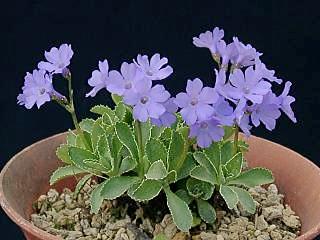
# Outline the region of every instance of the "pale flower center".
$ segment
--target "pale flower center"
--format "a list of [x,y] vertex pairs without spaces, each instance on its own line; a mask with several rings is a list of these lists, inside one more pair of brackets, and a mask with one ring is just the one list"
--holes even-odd
[[127,82],[124,87],[126,88],[124,89],[131,89],[132,87],[132,86],[131,82]]
[[148,100],[148,98],[149,97],[145,96],[141,98],[140,101],[142,104],[146,104]]
[[40,95],[42,95],[47,91],[43,88],[41,89],[40,90]]
[[245,94],[249,94],[250,92],[250,90],[248,86],[247,86],[243,88],[243,90]]
[[208,128],[208,124],[206,122],[202,122],[200,125],[200,128],[204,129]]
[[192,98],[191,105],[195,106],[193,105],[195,105],[199,102],[198,101],[195,97],[193,100]]

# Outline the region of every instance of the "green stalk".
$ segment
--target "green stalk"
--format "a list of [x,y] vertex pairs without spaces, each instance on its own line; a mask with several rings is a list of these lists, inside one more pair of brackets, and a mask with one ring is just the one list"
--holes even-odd
[[139,162],[138,166],[141,166],[138,169],[138,175],[141,177],[143,177],[144,173],[144,167],[143,154],[143,150],[144,146],[142,146],[142,135],[141,126],[140,122],[136,120],[134,124],[137,131],[137,139],[139,151]]

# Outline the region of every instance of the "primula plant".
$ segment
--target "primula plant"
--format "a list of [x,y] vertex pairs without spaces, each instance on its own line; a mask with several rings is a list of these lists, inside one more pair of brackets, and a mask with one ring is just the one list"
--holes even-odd
[[[161,83],[173,74],[173,69],[168,63],[168,59],[157,53],[150,57],[140,54],[131,63],[123,62],[119,70],[110,70],[108,60],[99,61],[98,69],[93,71],[88,83],[92,88],[85,97],[94,97],[99,91],[106,90],[110,93],[115,104],[114,108],[102,105],[95,106],[90,110],[98,116],[92,120],[88,118],[78,122],[73,101],[72,77],[69,65],[74,53],[70,45],[64,44],[45,53],[46,61],[41,61],[38,65],[38,69],[26,74],[22,93],[18,97],[18,103],[29,109],[35,105],[39,108],[47,102],[53,101],[65,108],[71,115],[76,129],[67,133],[66,142],[57,149],[57,156],[65,164],[51,175],[50,185],[66,177],[80,175],[75,191],[79,192],[89,179],[95,176],[99,181],[99,185],[91,193],[91,211],[97,214],[104,199],[115,199],[125,195],[137,202],[146,202],[155,198],[163,191],[166,197],[168,207],[175,223],[181,231],[188,231],[200,218],[207,223],[214,223],[216,218],[215,209],[217,199],[222,198],[229,209],[233,209],[239,204],[249,213],[253,214],[257,207],[247,189],[259,185],[268,184],[274,181],[271,171],[263,168],[246,168],[244,154],[248,149],[248,145],[238,136],[241,130],[248,137],[252,127],[258,127],[261,123],[270,131],[275,128],[277,120],[283,111],[294,123],[296,119],[290,105],[296,100],[289,94],[291,82],[284,83],[283,92],[277,96],[272,89],[273,85],[281,86],[282,80],[276,77],[274,71],[268,69],[260,59],[262,54],[250,45],[245,45],[235,37],[229,45],[223,40],[224,31],[216,27],[212,32],[208,31],[192,39],[195,46],[208,49],[217,66],[215,70],[215,79],[210,86],[205,86],[199,78],[187,81],[186,91],[172,97]],[[52,79],[59,74],[63,76],[69,89],[67,97],[56,91]]]

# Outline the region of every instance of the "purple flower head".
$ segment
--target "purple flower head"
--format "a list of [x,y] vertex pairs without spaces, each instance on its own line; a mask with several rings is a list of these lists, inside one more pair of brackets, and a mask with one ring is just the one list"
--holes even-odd
[[224,30],[217,27],[215,27],[212,32],[210,31],[206,31],[205,33],[201,33],[197,39],[197,37],[193,37],[193,44],[198,47],[203,48],[207,48],[210,50],[212,54],[217,54],[217,44],[224,36]]
[[156,53],[151,57],[150,62],[147,55],[145,55],[141,56],[140,53],[137,57],[137,60],[134,60],[135,64],[142,70],[146,77],[152,80],[161,80],[166,78],[173,73],[173,69],[171,66],[167,65],[167,66],[163,68],[164,65],[168,63],[168,59],[164,57],[160,59],[160,54]]
[[276,96],[271,91],[263,97],[263,100],[261,104],[254,104],[247,109],[251,112],[251,119],[252,123],[255,127],[259,126],[261,121],[264,125],[265,125],[267,129],[271,131],[275,128],[276,122],[276,121],[281,115],[279,103],[279,102]]
[[294,113],[291,107],[291,102],[292,104],[295,100],[295,98],[287,94],[289,93],[292,83],[289,81],[285,83],[285,86],[283,91],[281,95],[277,97],[282,111],[295,123],[297,122],[297,120],[294,115]]
[[265,64],[261,62],[261,61],[258,57],[255,61],[255,69],[257,74],[259,74],[259,76],[257,77],[269,80],[271,82],[275,82],[279,84],[283,83],[282,82],[282,80],[274,76],[275,72],[274,70],[270,70],[266,68]]
[[175,102],[178,106],[178,107],[182,108],[180,112],[183,118],[188,125],[192,125],[198,121],[202,121],[207,120],[211,117],[214,112],[214,108],[209,104],[214,104],[218,99],[218,95],[216,91],[212,88],[208,87],[203,87],[203,82],[197,78],[192,81],[188,80],[186,89],[186,93],[179,93],[176,97]]
[[213,118],[208,120],[198,122],[190,126],[190,132],[189,136],[192,137],[196,137],[197,141],[197,143],[201,148],[205,148],[210,146],[212,142],[216,142],[221,140],[223,138],[224,134],[224,130],[220,124],[219,120],[215,119],[217,118]]
[[263,95],[267,94],[271,88],[271,84],[268,82],[261,79],[252,66],[245,70],[245,74],[239,69],[235,69],[233,73],[230,75],[229,79],[231,84],[226,87],[228,96],[233,99],[238,100],[244,98],[251,101],[253,103],[261,103],[263,99]]
[[[51,100],[51,96],[56,93],[53,88],[52,81],[52,77],[43,70],[33,70],[32,74],[28,72],[25,77],[25,80],[23,88],[22,86],[23,93],[18,95],[17,99],[19,105],[23,105],[28,109],[30,109],[36,104],[38,108],[46,102],[47,102]],[[60,96],[62,95],[58,94],[56,94]]]
[[90,92],[86,94],[86,97],[90,96],[93,97],[97,94],[97,92],[101,90],[102,89],[107,87],[107,83],[109,78],[109,68],[108,61],[106,60],[102,61],[99,61],[99,70],[94,70],[91,77],[88,81],[88,84],[93,88]]
[[124,103],[129,104],[127,105],[133,106],[133,117],[138,120],[142,122],[146,122],[149,117],[157,119],[167,111],[163,104],[167,101],[170,96],[169,92],[165,90],[165,88],[161,85],[156,85],[152,88],[152,82],[148,79],[144,78],[135,83],[133,91],[128,91],[124,96]]
[[109,81],[107,86],[107,90],[112,93],[122,96],[126,95],[126,93],[131,92],[134,87],[136,83],[137,82],[141,80],[144,76],[143,72],[133,63],[129,63],[125,62],[121,64],[121,75],[118,71],[114,71],[110,72]]
[[162,126],[169,127],[174,123],[176,122],[176,116],[175,114],[178,109],[178,107],[174,102],[174,98],[170,98],[162,105],[164,106],[166,110],[158,119],[154,118],[151,118],[151,122],[157,126]]
[[255,59],[262,55],[261,53],[257,52],[255,48],[254,48],[249,44],[245,45],[241,42],[239,41],[237,37],[233,37],[233,42],[236,52],[231,59],[231,63],[236,65],[240,67],[244,67],[254,65],[255,61]]
[[213,105],[214,109],[214,111],[213,116],[219,120],[221,124],[227,126],[231,126],[234,124],[234,120],[235,116],[233,107],[230,105],[228,101],[226,101],[224,97],[219,97],[218,101]]
[[47,61],[48,62],[42,61],[38,64],[38,69],[42,69],[54,74],[62,73],[64,68],[65,68],[70,65],[70,61],[73,55],[73,51],[70,44],[62,44],[59,48],[53,47],[49,52],[45,51],[45,57]]
[[219,55],[220,55],[222,59],[221,64],[222,68],[224,68],[226,69],[230,60],[231,59],[235,57],[237,53],[237,50],[234,43],[231,43],[227,45],[225,41],[224,40],[220,40],[217,44],[217,51]]

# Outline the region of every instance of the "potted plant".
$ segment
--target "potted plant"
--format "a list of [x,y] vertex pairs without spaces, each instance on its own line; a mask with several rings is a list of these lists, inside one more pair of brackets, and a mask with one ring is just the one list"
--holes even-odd
[[[78,121],[73,100],[72,77],[69,66],[73,53],[70,45],[64,44],[45,53],[46,60],[38,63],[38,69],[26,74],[22,93],[18,97],[18,103],[29,109],[35,105],[39,108],[48,101],[56,102],[69,112],[76,130],[55,136],[31,146],[13,158],[1,172],[0,198],[2,206],[9,216],[21,226],[28,239],[56,239],[60,237],[67,239],[256,239],[312,239],[319,231],[319,218],[301,198],[305,198],[313,204],[319,203],[320,190],[315,188],[308,195],[302,196],[305,191],[299,188],[320,179],[319,169],[299,155],[271,142],[250,136],[250,128],[263,125],[270,131],[274,129],[278,118],[284,112],[293,122],[297,122],[290,104],[296,100],[289,93],[291,82],[282,84],[283,92],[277,96],[271,87],[281,86],[282,82],[260,59],[261,54],[250,45],[243,44],[235,36],[229,45],[223,40],[224,31],[216,27],[212,32],[208,31],[193,39],[194,46],[208,48],[217,66],[215,84],[205,87],[200,79],[188,80],[186,91],[173,96],[160,84],[174,72],[167,58],[154,54],[151,58],[139,54],[132,63],[123,62],[120,71],[110,70],[108,60],[99,61],[99,69],[93,71],[88,83],[92,88],[86,97],[94,97],[98,91],[105,90],[109,91],[116,106],[112,108],[102,105],[94,106],[90,111],[98,115],[95,119],[88,118]],[[56,75],[62,75],[68,87],[68,95],[64,96],[53,88],[53,80]],[[300,219],[286,202],[290,205],[302,218],[302,230]],[[49,190],[49,182],[54,188]],[[30,202],[34,202],[32,211]]]

